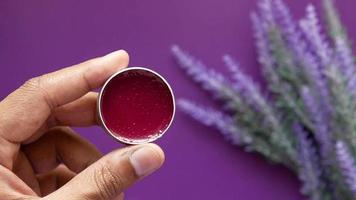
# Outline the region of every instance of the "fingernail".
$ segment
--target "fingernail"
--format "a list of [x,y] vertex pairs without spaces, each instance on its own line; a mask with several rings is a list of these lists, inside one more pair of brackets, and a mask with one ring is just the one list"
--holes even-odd
[[155,151],[152,148],[148,147],[142,147],[133,152],[129,159],[135,171],[137,176],[142,177],[147,175],[151,173],[160,167],[161,163],[161,161],[159,157]]

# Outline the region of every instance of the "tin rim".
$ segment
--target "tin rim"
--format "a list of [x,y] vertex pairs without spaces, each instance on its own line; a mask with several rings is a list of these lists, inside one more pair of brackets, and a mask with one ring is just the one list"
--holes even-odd
[[[140,144],[153,142],[163,136],[170,127],[172,124],[174,120],[176,108],[175,97],[172,89],[170,85],[165,78],[164,78],[158,73],[150,69],[143,67],[131,67],[120,70],[109,77],[104,84],[101,89],[98,98],[97,105],[97,109],[99,114],[99,118],[102,126],[108,134],[118,141],[127,144]],[[147,139],[131,139],[120,136],[115,134],[106,126],[101,110],[101,106],[102,96],[104,92],[106,87],[113,78],[122,73],[131,70],[142,70],[150,72],[159,77],[169,89],[172,100],[173,106],[173,111],[172,116],[168,125],[162,132],[151,137]]]

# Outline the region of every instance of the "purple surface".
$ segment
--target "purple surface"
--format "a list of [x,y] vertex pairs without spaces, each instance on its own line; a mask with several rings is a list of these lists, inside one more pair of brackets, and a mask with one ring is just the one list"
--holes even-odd
[[[169,52],[170,45],[175,43],[190,51],[218,70],[221,66],[221,54],[230,53],[240,61],[245,70],[255,78],[260,79],[259,71],[254,50],[249,13],[254,10],[256,1],[244,0],[166,0],[144,1],[138,0],[84,1],[41,1],[1,0],[0,5],[0,99],[4,98],[7,94],[22,84],[26,79],[71,65],[90,58],[101,55],[120,48],[127,50],[131,56],[131,66],[148,66],[164,75],[172,85],[177,97],[187,97],[211,105],[206,95],[177,68]],[[258,155],[245,153],[239,148],[228,145],[217,132],[204,127],[192,121],[182,113],[178,111],[173,125],[167,134],[158,142],[166,152],[166,163],[162,169],[130,189],[126,193],[126,197],[131,200],[148,199],[205,199],[282,200],[287,199],[291,200],[304,199],[298,192],[299,184],[297,178],[283,167],[270,165]],[[95,143],[104,153],[121,146],[108,137],[100,128],[78,129],[82,135]],[[356,40],[356,29],[353,12],[356,2],[352,0],[338,0],[337,3],[352,39]],[[294,0],[287,1],[298,17],[302,14],[307,2],[317,3],[320,1]]]

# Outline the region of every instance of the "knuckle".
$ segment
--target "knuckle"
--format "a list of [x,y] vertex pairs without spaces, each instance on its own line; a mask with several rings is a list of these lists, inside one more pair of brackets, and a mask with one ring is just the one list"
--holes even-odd
[[42,79],[40,75],[39,77],[35,77],[28,80],[24,83],[22,87],[26,89],[31,91],[35,91],[42,88],[41,81],[42,83],[41,79]]
[[85,84],[86,88],[87,91],[91,91],[92,90],[96,88],[94,87],[93,87],[91,83],[89,77],[88,79],[87,73],[83,73],[82,75],[82,79]]
[[122,186],[123,188],[124,182],[122,176],[121,176],[114,172],[113,171],[110,167],[106,166],[104,164],[96,170],[94,174],[94,182],[97,190],[96,192],[97,194],[99,199],[103,199],[104,200],[109,199],[116,196],[116,195],[120,193]]

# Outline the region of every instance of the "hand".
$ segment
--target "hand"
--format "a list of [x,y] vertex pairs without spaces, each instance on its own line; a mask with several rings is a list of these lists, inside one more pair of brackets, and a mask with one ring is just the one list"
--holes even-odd
[[128,54],[124,51],[120,50],[99,58],[93,59],[83,63],[31,79],[3,100],[0,104],[0,194],[1,200],[17,200],[21,199],[32,200],[40,199],[57,200],[99,200],[122,199],[124,190],[136,181],[158,169],[164,162],[164,152],[156,145],[151,144],[134,146],[114,151],[102,157],[101,153],[91,144],[80,137],[67,126],[89,126],[98,124],[96,109],[97,94],[91,91],[101,86],[110,75],[127,66],[129,61]]

